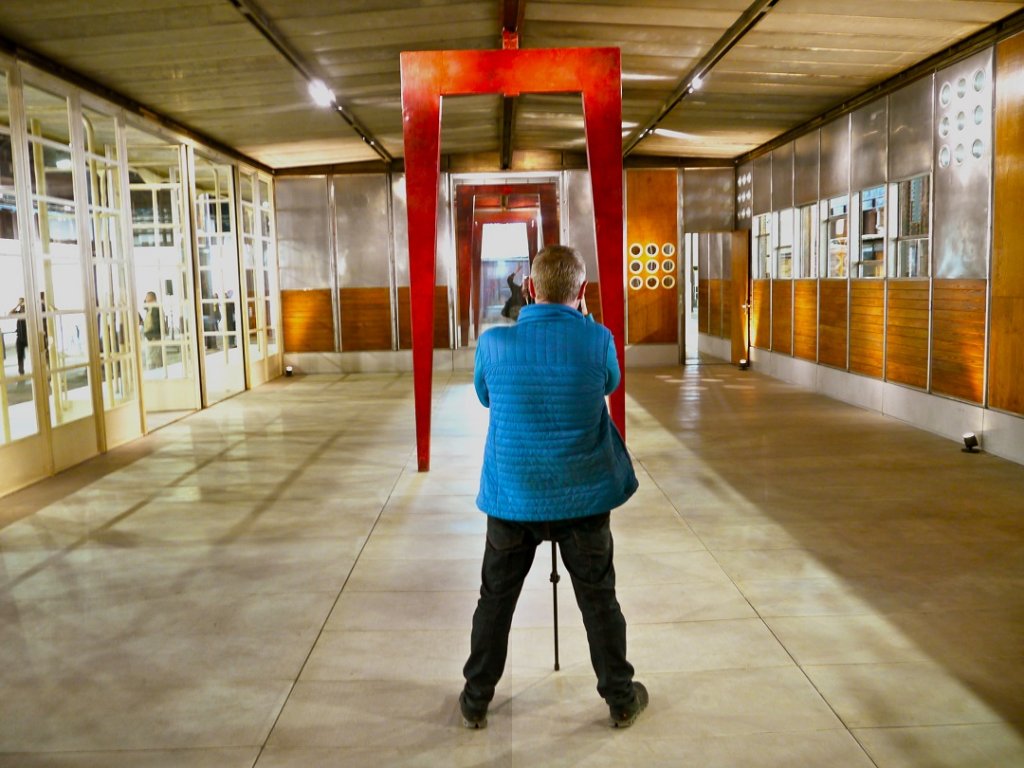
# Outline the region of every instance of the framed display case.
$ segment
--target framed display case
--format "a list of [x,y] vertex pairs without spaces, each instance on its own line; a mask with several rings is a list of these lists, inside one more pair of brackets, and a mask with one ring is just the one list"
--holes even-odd
[[817,242],[818,203],[813,203],[796,208],[795,270],[797,278],[812,278],[817,276]]
[[861,278],[881,278],[885,276],[885,233],[886,229],[885,208],[886,197],[884,184],[861,191],[859,198],[859,242],[858,259],[855,266],[854,277]]
[[848,217],[849,195],[842,195],[822,202],[820,206],[822,220],[821,233],[821,255],[822,261],[821,276],[829,278],[842,278],[848,276],[848,246],[849,236]]
[[772,277],[771,260],[772,255],[771,240],[771,214],[766,213],[754,217],[752,224],[752,236],[754,247],[754,279],[765,279]]
[[783,279],[791,279],[793,275],[794,216],[794,209],[788,208],[775,214],[775,277]]
[[930,273],[930,248],[929,244],[930,228],[930,180],[928,175],[923,175],[892,184],[890,191],[894,198],[893,210],[890,214],[891,247],[893,256],[890,260],[889,276],[895,278],[912,278],[927,277]]

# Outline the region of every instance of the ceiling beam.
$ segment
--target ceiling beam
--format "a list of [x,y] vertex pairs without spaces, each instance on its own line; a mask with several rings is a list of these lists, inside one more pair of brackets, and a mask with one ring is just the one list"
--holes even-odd
[[728,30],[718,39],[698,62],[680,81],[670,97],[662,106],[656,115],[635,129],[626,139],[623,150],[623,157],[628,156],[644,138],[651,134],[660,123],[684,98],[695,90],[694,81],[698,79],[705,80],[711,70],[780,0],[755,0]]
[[[500,12],[502,24],[502,45],[504,49],[514,48],[519,49],[519,34],[525,14],[525,8],[526,0],[498,0],[500,4]],[[502,170],[509,170],[511,166],[516,104],[516,96],[505,95],[502,99],[501,138],[500,161]]]
[[[309,83],[319,80],[324,83],[328,82],[327,78],[321,76],[314,66],[307,62],[259,7],[255,0],[227,0],[289,63]],[[373,135],[344,105],[336,96],[331,106],[335,111],[376,154],[387,164],[393,163],[394,158]]]

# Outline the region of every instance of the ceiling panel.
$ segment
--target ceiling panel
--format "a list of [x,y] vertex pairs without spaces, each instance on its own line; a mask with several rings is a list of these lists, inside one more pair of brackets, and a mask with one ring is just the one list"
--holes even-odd
[[[340,116],[312,105],[304,75],[228,0],[3,0],[0,4],[0,35],[272,168],[366,161],[378,156]],[[700,91],[684,98],[635,149],[637,154],[718,158],[737,156],[850,99],[937,52],[1024,7],[1024,3],[963,0],[781,0],[716,65]],[[399,53],[405,50],[498,48],[501,43],[501,0],[240,0],[262,14],[280,43],[314,74],[323,77],[355,119],[396,158],[403,154]],[[751,0],[526,0],[520,39],[521,48],[617,46],[623,51],[623,137],[657,117],[683,80],[749,6]],[[565,151],[583,148],[582,111],[578,95],[518,97],[512,149]],[[496,96],[448,98],[443,105],[442,151],[497,155],[501,145],[502,100]]]

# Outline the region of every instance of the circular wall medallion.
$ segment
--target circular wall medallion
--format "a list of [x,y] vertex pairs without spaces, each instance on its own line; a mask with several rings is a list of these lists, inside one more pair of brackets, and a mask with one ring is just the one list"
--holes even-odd
[[646,252],[648,256],[654,256],[659,253],[659,249],[657,245],[653,243],[649,243],[646,247]]
[[976,158],[981,158],[983,153],[984,147],[983,143],[980,139],[976,139],[973,143],[972,148],[972,155]]
[[642,254],[643,250],[642,246],[638,243],[632,243],[629,248],[629,252],[631,256],[639,256]]
[[675,285],[675,279],[672,275],[667,275],[662,278],[661,283],[664,288],[669,289],[673,288]]
[[658,276],[652,276],[647,277],[646,284],[649,289],[654,289],[659,286],[660,282]]
[[966,94],[968,88],[966,78],[960,78],[957,83],[957,97],[963,98]]
[[661,250],[663,255],[670,257],[674,255],[676,249],[674,243],[664,243]]
[[657,259],[649,259],[646,264],[646,268],[648,272],[657,272],[659,268],[659,263]]
[[951,155],[948,146],[942,146],[939,152],[939,164],[941,168],[947,168],[950,163]]
[[638,290],[643,287],[644,284],[643,279],[637,276],[633,276],[635,277],[630,278],[629,284],[630,288],[634,290]]
[[673,272],[675,269],[675,262],[670,259],[664,259],[661,266],[664,272]]
[[631,273],[640,273],[643,269],[643,262],[639,260],[632,260],[629,265],[629,269]]
[[939,98],[942,106],[947,106],[950,104],[952,96],[952,86],[947,82],[941,86]]
[[973,87],[976,92],[980,92],[984,89],[986,81],[986,75],[984,71],[980,69],[975,72],[973,80]]

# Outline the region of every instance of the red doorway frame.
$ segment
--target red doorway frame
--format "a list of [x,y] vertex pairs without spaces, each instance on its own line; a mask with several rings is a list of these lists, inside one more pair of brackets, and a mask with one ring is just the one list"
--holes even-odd
[[400,53],[410,269],[410,294],[418,471],[429,471],[434,318],[433,296],[436,262],[436,220],[440,163],[441,96],[488,94],[515,96],[525,93],[582,93],[588,163],[593,191],[597,257],[603,320],[614,336],[622,382],[610,399],[611,418],[625,438],[625,395],[622,186],[621,127],[621,60],[618,48],[571,48],[563,49],[517,49],[474,51],[424,51]]

